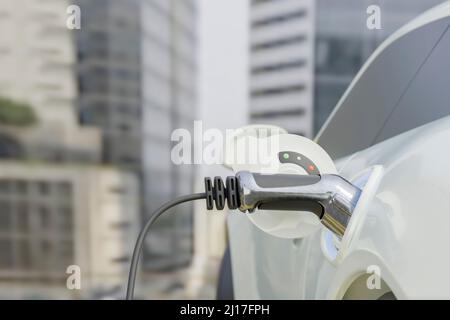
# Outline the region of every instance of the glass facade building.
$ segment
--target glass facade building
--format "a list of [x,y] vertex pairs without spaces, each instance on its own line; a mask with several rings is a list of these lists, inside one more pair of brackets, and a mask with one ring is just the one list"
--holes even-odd
[[85,125],[91,125],[99,127],[102,133],[102,162],[128,168],[138,172],[141,165],[141,155],[142,151],[141,136],[142,127],[141,114],[141,64],[140,39],[139,2],[134,0],[102,0],[98,1],[80,0],[79,4],[82,12],[82,29],[76,33],[77,39],[79,99],[79,110],[80,122]]
[[[190,165],[178,166],[173,164],[170,157],[172,145],[170,141],[171,133],[178,128],[183,128],[193,132],[193,123],[196,118],[197,36],[196,28],[197,16],[197,4],[195,0],[171,1],[145,0],[141,2],[141,52],[142,56],[141,63],[142,113],[143,125],[142,138],[143,158],[142,173],[144,196],[144,207],[147,214],[153,212],[163,203],[179,195],[192,193],[194,181],[194,166]],[[148,259],[144,262],[150,267],[162,268],[188,264],[192,254],[192,204],[175,207],[171,214],[165,215],[156,222],[154,231],[148,238],[146,250]]]
[[[170,159],[172,131],[177,128],[191,129],[196,115],[196,2],[192,0],[175,1],[141,0],[78,0],[81,7],[83,29],[78,33],[77,42],[79,61],[80,119],[83,124],[99,126],[103,133],[103,161],[134,172],[140,178],[142,194],[141,208],[143,221],[164,202],[178,195],[191,193],[193,186],[193,166],[175,166]],[[144,250],[144,265],[149,268],[165,268],[179,266],[189,262],[192,254],[192,207],[187,205],[173,210],[182,212],[165,216],[158,220]]]

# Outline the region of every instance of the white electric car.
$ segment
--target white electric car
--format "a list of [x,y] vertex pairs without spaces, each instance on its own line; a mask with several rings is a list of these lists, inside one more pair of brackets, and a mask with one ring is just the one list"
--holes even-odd
[[[450,298],[450,152],[450,3],[448,2],[430,10],[403,27],[385,41],[367,61],[348,88],[315,140],[332,159],[332,164],[327,164],[327,155],[319,153],[311,155],[293,140],[282,148],[309,156],[323,172],[335,172],[363,190],[343,236],[337,237],[322,225],[308,218],[291,219],[288,212],[282,214],[258,211],[251,214],[231,213],[228,218],[229,248],[225,255],[220,276],[219,297],[241,299],[371,299]],[[279,172],[302,173],[303,168],[296,168],[294,163],[280,164]]]

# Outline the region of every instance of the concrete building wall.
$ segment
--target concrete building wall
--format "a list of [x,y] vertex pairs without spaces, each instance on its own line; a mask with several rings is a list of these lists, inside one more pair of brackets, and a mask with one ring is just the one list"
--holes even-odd
[[[76,107],[78,95],[75,69],[76,53],[73,42],[73,34],[66,26],[68,1],[62,0],[52,0],[44,1],[32,0],[24,1],[5,0],[0,2],[0,70],[0,96],[29,104],[34,110],[38,119],[36,127],[22,134],[20,138],[24,144],[29,145],[29,149],[39,150],[33,157],[42,159],[63,158],[72,153],[73,157],[85,162],[92,162],[98,160],[101,148],[100,133],[97,129],[88,127],[84,128],[79,128]],[[70,148],[71,152],[64,153]]]
[[6,94],[12,98],[28,102],[35,107],[37,114],[46,122],[55,122],[73,126],[76,125],[74,107],[77,96],[75,79],[73,75],[73,69],[76,57],[72,41],[72,36],[66,26],[66,9],[69,2],[64,0],[39,1],[35,0],[27,1],[25,6],[23,1],[5,0],[0,3],[0,37],[1,41],[0,66],[2,71],[0,77],[0,94]]
[[[114,169],[92,166],[31,164],[27,163],[2,161],[0,167],[0,248],[2,252],[0,260],[0,295],[12,298],[7,288],[14,287],[15,299],[33,296],[47,298],[78,297],[91,297],[96,292],[122,287],[126,281],[132,250],[139,226],[139,193],[137,181],[132,175],[121,173]],[[81,290],[68,290],[66,286],[66,270],[69,265],[78,265],[81,271]]]
[[[106,45],[112,55],[110,59],[104,59],[102,39],[111,35],[97,32],[97,27],[102,28],[102,23],[86,26],[89,43],[93,44],[92,52],[98,54],[77,69],[80,51],[76,39],[79,31],[66,28],[67,8],[73,2],[64,0],[13,0],[0,1],[0,96],[27,103],[34,109],[38,119],[37,124],[29,127],[0,126],[0,136],[19,146],[22,152],[18,158],[0,164],[0,220],[4,222],[0,231],[0,295],[7,297],[75,298],[91,296],[119,288],[125,284],[133,245],[136,238],[140,219],[140,187],[135,175],[98,165],[102,159],[102,146],[101,131],[87,123],[80,127],[78,104],[87,103],[97,108],[98,99],[116,111],[113,118],[107,118],[108,114],[100,114],[111,121],[103,132],[124,135],[115,157],[128,163],[128,158],[122,158],[123,154],[135,156],[140,160],[140,148],[136,151],[132,148],[141,144],[128,142],[125,137],[140,137],[140,117],[135,110],[140,110],[139,97],[140,87],[139,76],[136,71],[140,62],[139,37],[135,37],[135,65],[118,60],[129,52],[122,48],[133,48],[117,41],[133,41],[125,33]],[[66,269],[71,263],[81,266],[82,291],[71,291],[66,288]],[[120,1],[109,11],[105,11],[100,1],[96,1],[101,12],[111,13],[119,26],[125,15],[128,22],[134,15],[123,8]],[[80,86],[78,74],[85,75],[86,70],[94,70],[94,75],[88,74],[88,87],[100,94],[105,87],[115,93],[110,95],[93,94],[84,100],[86,87]],[[106,79],[101,77],[106,71],[113,75]],[[82,9],[82,15],[96,12]],[[120,97],[127,103],[121,106]],[[110,28],[112,34],[118,30]]]

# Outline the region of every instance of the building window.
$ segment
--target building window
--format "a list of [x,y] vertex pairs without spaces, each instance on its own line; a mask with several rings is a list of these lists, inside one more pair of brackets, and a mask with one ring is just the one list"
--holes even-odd
[[267,73],[286,70],[290,70],[294,68],[300,68],[305,66],[307,62],[303,59],[299,59],[299,60],[290,61],[272,65],[267,65],[259,67],[254,67],[250,70],[253,75]]
[[[0,278],[5,277],[11,278],[12,276],[25,279],[53,279],[65,277],[64,271],[67,266],[74,263],[73,215],[72,204],[72,187],[68,181],[31,181],[20,179],[0,179]],[[28,276],[31,272],[37,276],[32,278]],[[34,192],[23,192],[34,189]]]
[[277,16],[272,16],[268,18],[252,22],[252,27],[255,28],[267,26],[281,23],[305,17],[306,15],[306,11],[304,10],[299,10],[293,12]]
[[304,42],[307,38],[305,35],[298,35],[298,36],[287,38],[278,39],[271,41],[266,42],[252,45],[251,48],[252,51],[255,52],[262,50],[278,48],[287,46]]

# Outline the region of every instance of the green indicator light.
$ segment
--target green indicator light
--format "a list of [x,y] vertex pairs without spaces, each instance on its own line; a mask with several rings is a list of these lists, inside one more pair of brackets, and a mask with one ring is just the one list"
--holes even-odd
[[288,153],[284,153],[283,156],[284,159],[288,159],[289,158],[289,154]]

